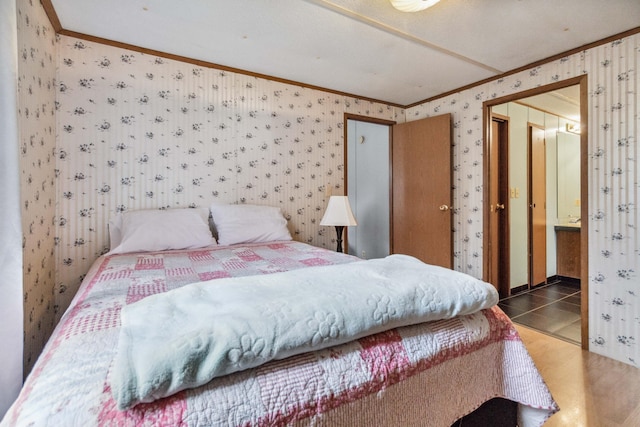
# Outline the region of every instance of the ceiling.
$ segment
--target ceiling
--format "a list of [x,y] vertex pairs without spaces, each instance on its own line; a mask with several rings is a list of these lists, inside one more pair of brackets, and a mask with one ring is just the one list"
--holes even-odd
[[210,63],[226,68],[402,106],[408,106],[464,86],[469,85],[638,27],[640,20],[640,0],[442,0],[432,8],[416,13],[396,11],[386,0],[46,0],[59,19],[62,34],[95,37]]
[[580,120],[580,85],[575,85],[553,91],[544,93],[526,98],[519,99],[518,102],[538,109],[543,111],[552,113],[564,118],[579,122]]

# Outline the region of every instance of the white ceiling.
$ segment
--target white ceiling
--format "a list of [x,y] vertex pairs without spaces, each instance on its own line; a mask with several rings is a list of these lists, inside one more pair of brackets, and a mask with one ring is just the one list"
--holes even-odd
[[580,89],[579,85],[576,85],[568,87],[518,100],[522,104],[528,105],[543,111],[550,112],[559,116],[579,122],[580,120]]
[[637,27],[640,23],[640,0],[443,0],[430,9],[415,13],[396,11],[386,0],[50,0],[64,30],[200,60],[248,72],[405,106],[503,73]]

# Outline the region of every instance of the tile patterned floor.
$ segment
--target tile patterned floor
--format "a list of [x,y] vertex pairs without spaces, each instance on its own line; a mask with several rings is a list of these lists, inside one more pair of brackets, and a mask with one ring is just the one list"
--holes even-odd
[[543,332],[572,343],[580,345],[581,339],[581,316],[580,289],[579,284],[561,281],[537,287],[530,291],[522,292],[499,301],[499,306],[514,322]]

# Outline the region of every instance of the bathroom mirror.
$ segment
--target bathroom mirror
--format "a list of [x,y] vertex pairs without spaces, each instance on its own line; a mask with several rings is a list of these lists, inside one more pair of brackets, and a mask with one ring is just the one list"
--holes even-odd
[[580,135],[575,133],[571,133],[564,131],[558,131],[557,136],[557,198],[558,220],[561,222],[569,222],[570,219],[576,219],[580,217]]

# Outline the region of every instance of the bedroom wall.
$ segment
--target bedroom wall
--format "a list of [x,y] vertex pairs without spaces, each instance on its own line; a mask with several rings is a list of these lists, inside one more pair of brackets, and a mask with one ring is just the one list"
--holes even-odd
[[[57,47],[50,29],[43,44],[43,28],[50,28],[38,4],[17,0],[22,9],[35,8],[34,18],[20,28],[20,40],[40,26],[34,51],[46,45],[48,55],[58,53],[57,122],[60,128],[56,153],[57,170],[49,163],[50,139],[42,116],[34,129],[45,138],[37,152],[28,141],[29,161],[44,171],[44,179],[26,184],[25,199],[42,201],[42,191],[29,190],[34,182],[40,186],[56,173],[56,263],[61,265],[56,277],[56,307],[64,311],[90,263],[107,248],[106,218],[116,210],[165,206],[206,205],[214,198],[223,202],[241,201],[281,205],[289,216],[294,238],[331,248],[332,232],[317,225],[324,206],[324,185],[338,185],[342,175],[342,114],[346,112],[402,121],[404,113],[389,106],[189,65],[65,37]],[[610,43],[407,110],[408,121],[451,111],[454,119],[454,269],[482,277],[482,101],[587,73],[589,77],[590,144],[589,148],[590,344],[593,351],[636,365],[638,360],[637,342],[640,314],[636,300],[638,277],[638,171],[635,165],[638,130],[637,116],[639,35]],[[51,239],[46,221],[51,219],[51,208],[44,205],[38,217],[32,209],[25,234],[25,254],[32,250],[30,281],[39,282],[25,291],[25,312],[36,314],[29,323],[27,341],[38,342],[38,326],[49,325],[47,314],[53,312],[49,290]],[[37,80],[31,98],[42,97],[48,106],[52,98],[47,84],[53,77]],[[45,258],[34,254],[38,247]],[[50,73],[49,61],[42,67]]]
[[640,324],[639,283],[640,247],[638,203],[640,171],[637,164],[639,127],[638,108],[640,104],[640,35],[635,35],[587,50],[406,110],[407,121],[450,112],[454,117],[454,183],[455,269],[482,277],[482,207],[483,101],[497,98],[584,74],[588,75],[589,107],[589,145],[588,149],[589,199],[588,211],[589,255],[589,344],[590,350],[636,366],[640,365]]
[[344,112],[391,120],[404,119],[404,112],[394,107],[258,78],[202,67],[62,36],[59,43],[57,98],[58,145],[56,152],[57,172],[57,262],[59,266],[56,289],[57,305],[66,308],[92,262],[108,249],[107,223],[110,216],[120,211],[145,208],[207,206],[212,202],[264,204],[281,207],[288,219],[293,238],[320,247],[335,248],[335,229],[318,225],[326,206],[328,187],[333,187],[336,195],[343,193],[343,128]]
[[56,51],[57,47],[56,36],[40,3],[29,0],[17,0],[18,66],[18,98],[19,144],[21,179],[21,201],[23,233],[24,296],[24,376],[28,374],[54,328],[56,306],[54,300],[55,272],[55,194],[56,176],[54,151],[56,142],[55,123]]

